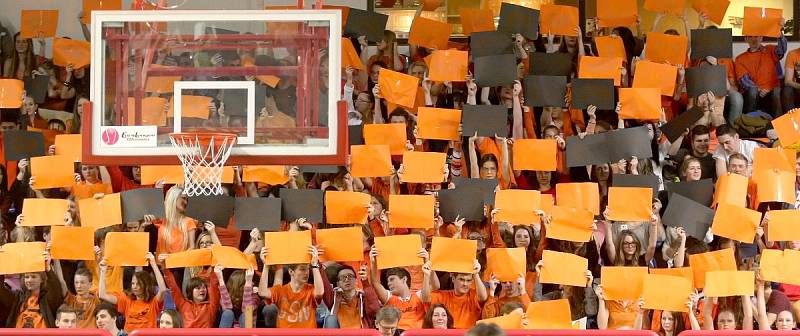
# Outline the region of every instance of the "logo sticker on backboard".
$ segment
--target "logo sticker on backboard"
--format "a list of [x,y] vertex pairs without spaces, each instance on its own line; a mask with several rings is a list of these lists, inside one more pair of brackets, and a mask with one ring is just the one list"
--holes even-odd
[[101,145],[105,147],[157,147],[157,126],[103,126],[101,129]]

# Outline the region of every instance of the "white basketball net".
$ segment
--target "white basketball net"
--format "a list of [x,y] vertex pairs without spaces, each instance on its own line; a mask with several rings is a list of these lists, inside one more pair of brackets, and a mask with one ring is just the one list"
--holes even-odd
[[[184,194],[190,197],[195,196],[223,195],[221,181],[224,165],[228,158],[237,138],[234,134],[211,135],[199,133],[178,133],[170,135],[171,142],[182,164],[184,172]],[[209,139],[206,143],[205,139]]]

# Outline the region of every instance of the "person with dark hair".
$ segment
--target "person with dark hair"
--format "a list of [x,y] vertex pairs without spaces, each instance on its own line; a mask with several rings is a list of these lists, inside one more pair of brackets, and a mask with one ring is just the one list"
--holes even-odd
[[487,324],[480,324],[476,325],[467,331],[466,336],[504,336],[507,334],[499,326],[493,323]]
[[209,328],[215,326],[219,309],[220,296],[217,277],[213,276],[206,279],[196,276],[189,279],[185,289],[185,293],[182,291],[170,269],[163,269],[166,284],[170,291],[176,307],[181,314],[187,328]]
[[744,155],[749,163],[752,163],[753,159],[753,153],[756,148],[760,147],[759,144],[753,141],[740,139],[739,135],[734,128],[726,124],[724,124],[716,128],[716,133],[719,144],[716,151],[713,155],[715,161],[717,176],[724,176],[728,171],[727,166],[731,155],[737,153]]
[[113,336],[127,336],[127,334],[124,330],[120,330],[117,325],[117,321],[118,313],[114,305],[106,303],[101,303],[95,310],[96,327],[106,331]]
[[424,276],[421,297],[423,302],[434,304],[439,303],[444,304],[453,316],[455,328],[467,328],[475,324],[480,318],[481,310],[483,305],[488,298],[487,290],[480,277],[481,264],[475,259],[473,273],[451,273],[451,279],[453,283],[453,289],[449,290],[433,290],[431,284],[431,277],[436,277],[435,272],[431,268],[430,262],[426,262],[422,267]]
[[[50,270],[46,272],[37,272],[25,273],[20,276],[21,289],[12,291],[8,286],[0,285],[0,310],[8,312],[8,318],[5,325],[10,328],[51,328],[56,327],[54,315],[55,309],[63,303],[63,297],[57,289],[59,285],[55,275]],[[0,284],[4,283],[5,277],[0,275]],[[49,266],[49,260],[46,261]]]
[[158,318],[158,328],[184,328],[183,319],[181,315],[177,310],[171,309],[166,309],[161,312]]
[[[668,151],[670,158],[679,166],[683,165],[683,161],[689,157],[697,159],[700,163],[702,171],[701,179],[710,178],[716,180],[717,174],[714,160],[712,156],[709,152],[710,136],[710,132],[708,127],[704,125],[695,125],[691,130],[687,129],[681,136],[672,143]],[[688,134],[690,140],[688,147],[681,147]]]
[[62,329],[73,329],[78,328],[78,321],[77,312],[74,308],[67,304],[62,304],[56,312],[55,319],[55,324],[57,328]]
[[784,20],[782,18],[779,24],[781,33],[776,45],[762,45],[763,36],[744,36],[748,46],[747,50],[735,58],[735,68],[741,90],[743,91],[744,101],[743,114],[755,111],[760,102],[769,102],[768,109],[761,109],[776,117],[782,115],[781,96],[781,84],[779,79],[783,75],[781,66],[781,62],[787,50],[787,41],[783,33]]
[[397,308],[393,306],[384,306],[376,313],[375,326],[376,328],[382,336],[399,336],[405,331],[399,327],[401,316],[401,311]]
[[453,319],[451,314],[443,304],[434,304],[429,307],[424,319],[422,327],[424,329],[453,329]]
[[[368,283],[366,266],[362,267],[358,273],[349,265],[340,265],[335,274],[336,284],[335,288],[326,275],[322,277],[325,287],[325,293],[322,299],[330,310],[330,314],[325,321],[325,328],[359,329],[371,326],[371,322],[381,305],[374,289]],[[358,289],[356,285],[357,281],[361,281],[363,289]]]
[[[370,282],[381,303],[387,307],[396,307],[402,312],[399,323],[399,327],[403,329],[413,329],[420,328],[424,319],[426,308],[419,293],[412,293],[410,288],[411,286],[411,275],[406,269],[398,267],[387,269],[385,274],[388,290],[382,285],[380,275],[377,268],[377,258],[380,253],[374,245],[370,251]],[[421,249],[418,254],[425,260],[427,260],[428,252]]]
[[[312,258],[310,264],[292,264],[286,266],[290,277],[290,284],[282,285],[282,278],[277,278],[272,288],[268,286],[269,265],[264,264],[260,280],[258,293],[262,298],[270,300],[276,304],[278,311],[277,328],[317,328],[315,313],[319,301],[324,294],[325,290],[322,277],[319,258],[321,251],[314,245],[308,247],[308,252]],[[265,261],[269,250],[269,246],[265,246],[260,253],[261,259]],[[309,283],[309,273],[313,274],[313,285]]]
[[61,285],[61,291],[64,295],[64,302],[75,310],[77,316],[79,328],[91,328],[96,325],[94,312],[95,307],[101,303],[100,298],[90,290],[93,284],[93,277],[91,272],[86,268],[78,268],[75,272],[73,278],[75,293],[70,292],[63,274],[60,260],[55,260],[55,272]]
[[[117,310],[125,316],[125,324],[124,328],[126,332],[131,332],[134,330],[144,328],[154,328],[157,324],[157,314],[163,307],[163,296],[167,289],[162,275],[152,253],[147,253],[147,260],[155,275],[155,282],[150,272],[142,270],[135,273],[130,282],[130,289],[127,294],[110,293],[107,289],[106,279],[108,271],[108,267],[104,260],[100,264],[100,270],[98,294],[100,298],[110,303],[117,305]],[[157,287],[153,283],[157,282]],[[157,291],[153,292],[156,287]]]

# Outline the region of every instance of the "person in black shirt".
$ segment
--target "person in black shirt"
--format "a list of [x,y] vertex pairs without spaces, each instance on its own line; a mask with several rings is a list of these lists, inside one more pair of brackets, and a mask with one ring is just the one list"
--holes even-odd
[[[695,158],[700,162],[702,171],[701,179],[711,178],[715,181],[717,177],[716,174],[715,162],[709,150],[710,136],[708,127],[704,125],[696,125],[682,135],[670,146],[669,151],[670,158],[680,167],[686,157],[691,157]],[[682,148],[681,145],[686,135],[690,135],[689,148]]]

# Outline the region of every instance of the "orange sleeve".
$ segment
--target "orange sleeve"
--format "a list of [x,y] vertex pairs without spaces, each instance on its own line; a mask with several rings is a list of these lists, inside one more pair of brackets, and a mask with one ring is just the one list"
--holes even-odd
[[[585,131],[586,127],[586,123],[584,117],[583,110],[581,109],[569,109],[570,119],[573,125]],[[570,127],[570,131],[574,132],[574,127]],[[573,135],[575,134],[571,134],[569,135]]]
[[527,112],[523,112],[523,126],[525,131],[525,135],[526,139],[537,139],[536,132],[536,125],[535,121],[533,117],[533,111]]
[[499,310],[498,312],[497,305],[498,300],[494,295],[490,295],[487,301],[486,301],[482,310],[481,317],[483,319],[487,319],[495,317],[499,315]]

